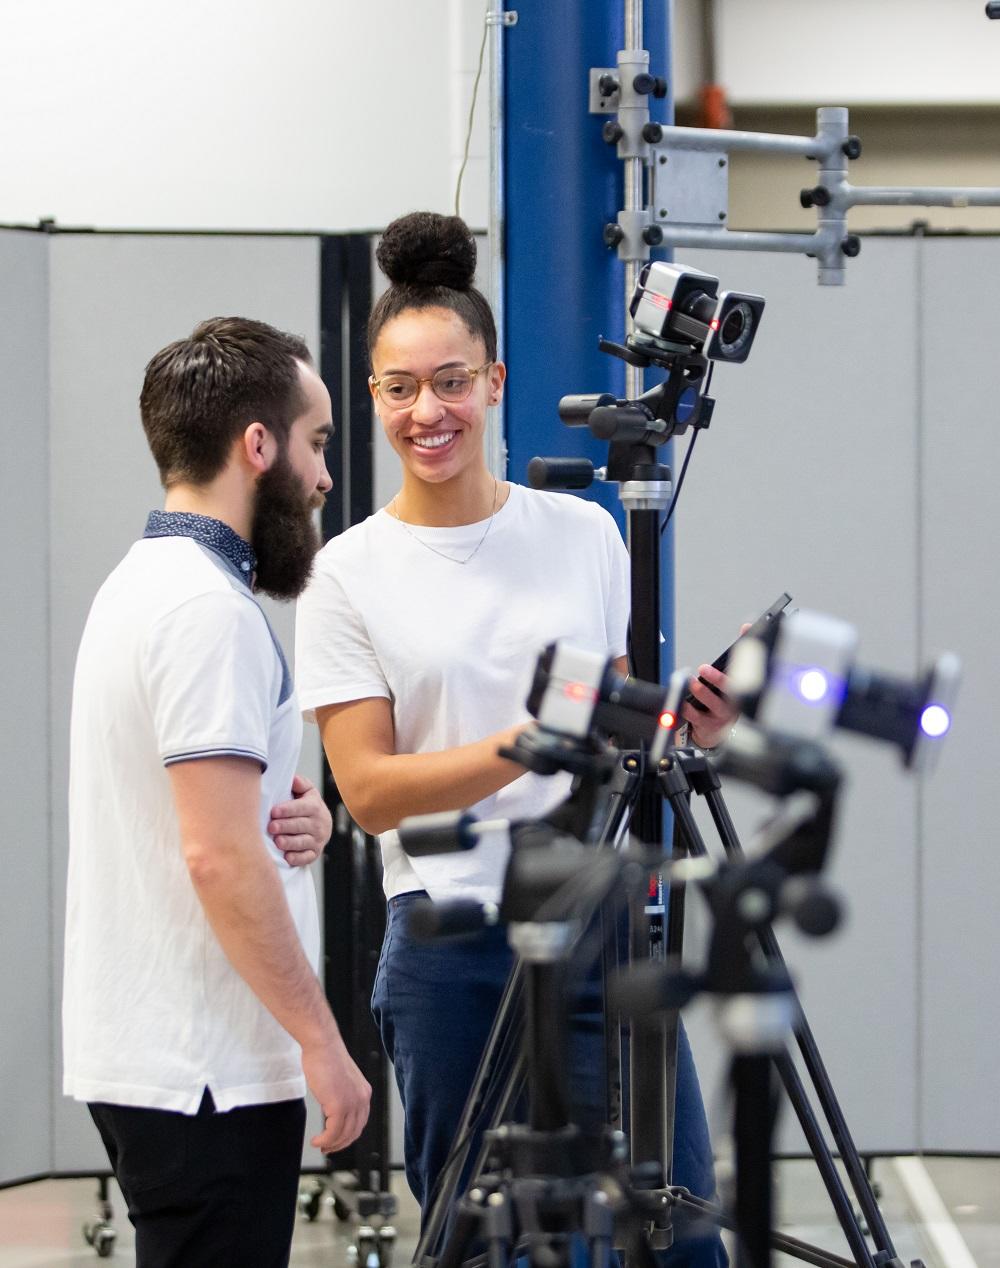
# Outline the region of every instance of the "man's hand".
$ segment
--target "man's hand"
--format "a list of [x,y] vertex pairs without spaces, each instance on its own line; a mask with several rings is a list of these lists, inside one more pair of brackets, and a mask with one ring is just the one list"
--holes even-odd
[[283,852],[286,860],[291,866],[302,866],[310,864],[318,858],[332,833],[332,817],[319,792],[312,783],[297,773],[292,782],[292,799],[273,808],[267,830],[277,848]]
[[319,1103],[324,1116],[324,1129],[312,1138],[310,1143],[327,1155],[345,1148],[358,1138],[368,1119],[372,1089],[348,1053],[341,1039],[338,1035],[327,1043],[314,1049],[302,1048],[302,1066],[308,1087]]
[[[739,710],[728,694],[726,673],[710,664],[703,664],[698,667],[696,674],[688,684],[689,693],[702,705],[700,709],[686,701],[680,716],[689,723],[691,740],[699,747],[709,749],[721,743],[739,715]],[[741,636],[751,628],[748,623],[741,626]]]

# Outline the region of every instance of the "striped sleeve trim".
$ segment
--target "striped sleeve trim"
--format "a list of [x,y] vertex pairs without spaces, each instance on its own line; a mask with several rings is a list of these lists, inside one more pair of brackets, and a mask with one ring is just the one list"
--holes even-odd
[[168,766],[182,762],[207,758],[231,756],[251,759],[260,763],[263,772],[267,770],[268,762],[265,754],[255,750],[227,747],[222,748],[209,748],[188,750],[169,754],[163,758],[164,765]]

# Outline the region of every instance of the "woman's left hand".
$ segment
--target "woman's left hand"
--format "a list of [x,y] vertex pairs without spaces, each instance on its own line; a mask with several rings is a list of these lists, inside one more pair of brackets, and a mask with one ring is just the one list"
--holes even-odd
[[686,701],[680,715],[689,725],[689,734],[692,742],[701,748],[708,749],[713,748],[722,742],[738,716],[739,710],[726,693],[727,681],[725,673],[709,664],[702,664],[688,684],[688,692],[705,707],[703,711]]
[[[699,747],[707,749],[714,748],[724,740],[739,715],[738,707],[727,693],[728,681],[725,672],[708,663],[699,666],[688,686],[688,692],[704,707],[700,709],[688,702],[684,705],[680,716],[689,723],[691,741]],[[749,623],[741,626],[741,636],[749,630]]]
[[296,773],[291,787],[292,799],[273,808],[267,830],[277,848],[283,852],[286,860],[293,867],[309,865],[318,858],[332,834],[332,817],[318,790],[308,779]]

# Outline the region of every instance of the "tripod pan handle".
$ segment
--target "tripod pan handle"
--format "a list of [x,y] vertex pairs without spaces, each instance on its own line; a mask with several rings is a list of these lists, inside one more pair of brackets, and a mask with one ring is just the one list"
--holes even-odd
[[529,462],[527,471],[529,484],[535,489],[581,489],[589,487],[594,478],[594,465],[590,460],[574,458],[553,458],[535,457]]

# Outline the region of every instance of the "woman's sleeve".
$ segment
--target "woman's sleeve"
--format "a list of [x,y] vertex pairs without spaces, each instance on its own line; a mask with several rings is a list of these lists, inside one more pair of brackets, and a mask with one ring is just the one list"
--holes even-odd
[[627,651],[627,637],[631,598],[630,565],[629,555],[616,522],[608,513],[604,513],[604,527],[609,564],[606,612],[607,654],[614,657],[624,656]]
[[328,570],[321,570],[319,560],[312,580],[298,601],[296,612],[295,659],[296,686],[300,707],[306,720],[315,721],[316,707],[372,697],[392,697],[362,616],[352,604],[341,582]]

